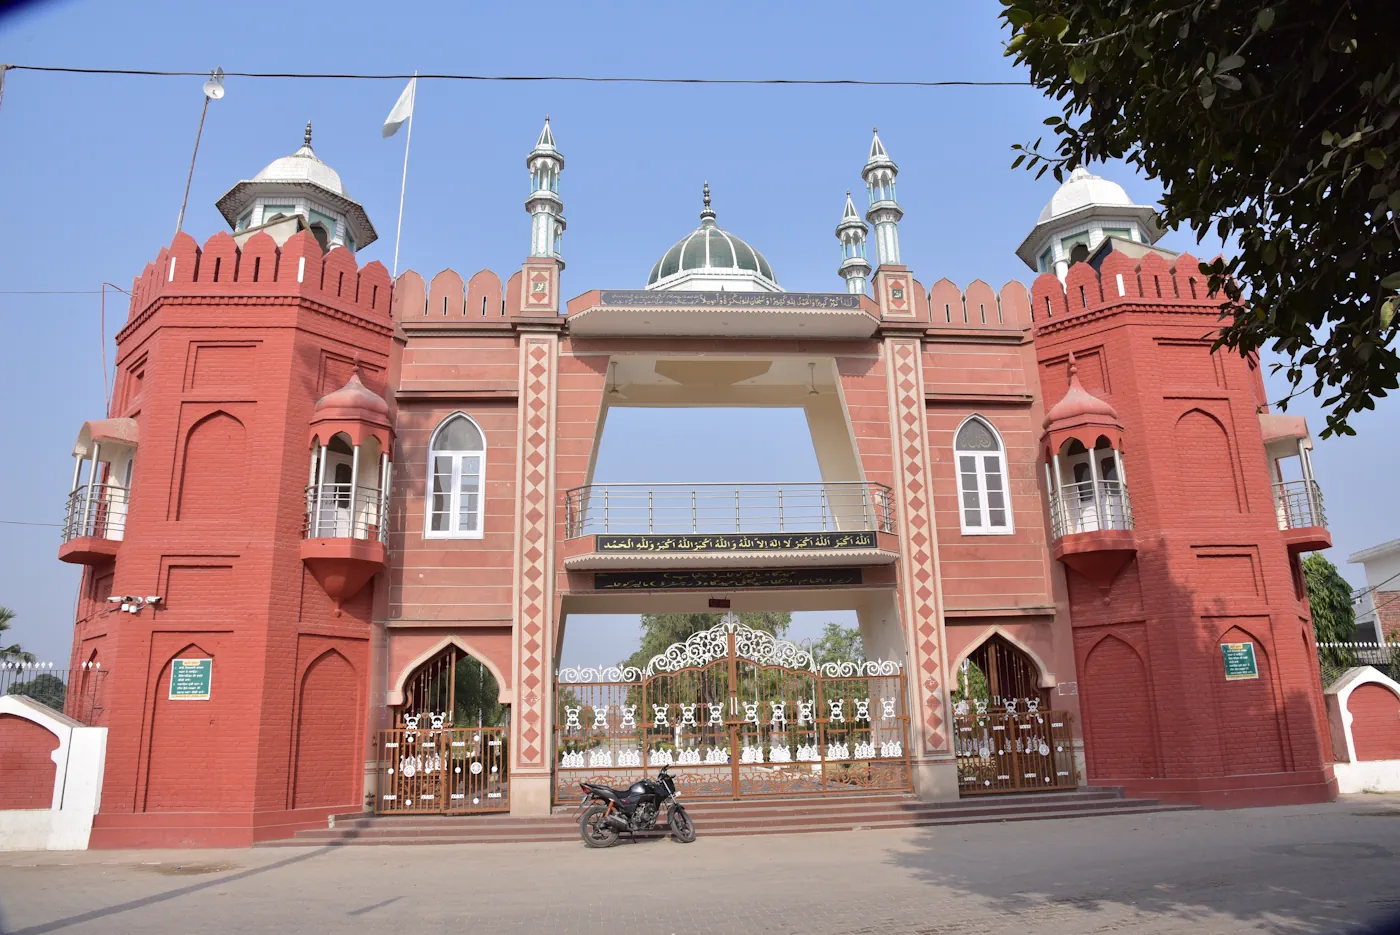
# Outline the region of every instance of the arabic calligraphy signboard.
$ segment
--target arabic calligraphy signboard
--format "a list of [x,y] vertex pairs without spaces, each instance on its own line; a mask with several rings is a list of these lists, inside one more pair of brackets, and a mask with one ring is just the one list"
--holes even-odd
[[691,308],[700,307],[739,308],[837,309],[848,310],[861,308],[861,296],[847,293],[772,293],[628,290],[601,290],[599,305],[650,308],[668,307]]
[[703,570],[667,570],[632,572],[598,573],[594,574],[594,587],[598,590],[727,589],[765,587],[820,587],[861,585],[863,576],[860,568],[800,569],[725,569]]
[[878,548],[877,535],[874,531],[774,534],[628,535],[596,535],[595,548],[596,552],[680,553],[804,551],[865,549]]

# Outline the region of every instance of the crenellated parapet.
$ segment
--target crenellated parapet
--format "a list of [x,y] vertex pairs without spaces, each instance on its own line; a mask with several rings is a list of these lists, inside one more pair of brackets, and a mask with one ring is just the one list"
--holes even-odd
[[[928,293],[927,304],[928,320],[933,329],[1024,330],[1031,325],[1029,297],[1024,285],[1018,281],[1009,281],[998,292],[982,280],[973,280],[964,290],[947,278],[943,278],[933,284]],[[919,295],[916,289],[916,307],[920,306]]]
[[378,260],[359,267],[351,250],[339,246],[325,253],[309,230],[294,234],[280,249],[267,233],[256,233],[240,247],[228,232],[216,233],[201,248],[194,238],[181,232],[132,283],[129,321],[134,321],[160,299],[173,296],[214,298],[291,296],[308,298],[342,312],[385,323],[389,320],[392,285],[388,272]]
[[1200,272],[1198,259],[1188,253],[1179,254],[1173,263],[1158,253],[1148,253],[1139,259],[1115,251],[1107,254],[1097,270],[1088,263],[1077,263],[1069,268],[1063,285],[1053,273],[1042,274],[1033,283],[1031,291],[1031,320],[1037,330],[1048,328],[1067,318],[1121,305],[1191,307],[1214,313],[1223,299],[1208,292],[1208,278]]
[[409,327],[491,328],[500,326],[518,317],[521,272],[516,272],[503,287],[500,277],[491,270],[482,269],[465,282],[459,273],[449,268],[441,271],[427,283],[418,272],[407,270],[395,282],[392,316],[395,323]]

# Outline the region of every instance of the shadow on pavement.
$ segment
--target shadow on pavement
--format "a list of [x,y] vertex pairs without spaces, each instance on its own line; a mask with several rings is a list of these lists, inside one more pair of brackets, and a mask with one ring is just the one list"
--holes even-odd
[[197,892],[273,871],[323,855],[335,848],[322,847],[315,850],[293,856],[270,864],[216,877],[167,891],[17,930],[7,929],[0,917],[0,932],[4,935],[41,935],[79,924],[106,918],[192,894]]

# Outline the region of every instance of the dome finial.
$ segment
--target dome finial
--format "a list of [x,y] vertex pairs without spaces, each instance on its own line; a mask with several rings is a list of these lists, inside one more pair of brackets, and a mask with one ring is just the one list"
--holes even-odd
[[1078,376],[1078,367],[1072,350],[1068,355],[1068,376],[1071,381],[1076,381]]
[[312,122],[308,119],[304,133],[304,146],[310,149],[312,141]]
[[711,206],[711,195],[708,180],[703,183],[703,207],[700,216],[702,222],[707,221],[714,221],[717,215]]

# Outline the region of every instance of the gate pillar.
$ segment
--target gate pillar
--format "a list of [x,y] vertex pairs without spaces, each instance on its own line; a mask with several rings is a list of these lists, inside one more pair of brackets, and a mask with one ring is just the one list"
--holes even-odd
[[945,682],[946,661],[941,586],[936,528],[933,521],[921,341],[917,335],[886,332],[884,350],[894,461],[893,487],[901,550],[894,610],[901,625],[907,661],[911,741],[911,763],[917,795],[926,800],[949,800],[958,798],[957,766],[950,747],[950,720]]
[[552,744],[555,593],[554,583],[555,483],[553,444],[556,415],[555,401],[558,366],[558,323],[531,322],[529,328],[521,325],[517,487],[513,645],[514,683],[517,687],[511,720],[510,771],[510,810],[513,815],[548,816],[552,803]]

